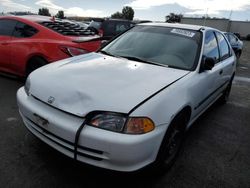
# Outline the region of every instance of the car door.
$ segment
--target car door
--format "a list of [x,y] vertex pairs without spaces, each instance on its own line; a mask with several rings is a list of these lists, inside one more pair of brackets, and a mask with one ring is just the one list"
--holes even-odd
[[233,68],[235,59],[231,50],[230,45],[225,38],[221,33],[216,31],[216,35],[219,47],[220,57],[220,62],[218,65],[221,73],[219,78],[220,80],[221,81],[217,81],[222,85],[226,83],[230,80],[233,73],[232,71],[234,70]]
[[16,24],[16,21],[14,20],[4,19],[0,19],[0,67],[3,69],[9,69],[11,56],[10,45],[12,39],[12,35],[14,28]]
[[37,29],[27,24],[18,21],[16,24],[16,25],[13,32],[13,37],[10,43],[9,44],[11,52],[11,60],[10,58],[11,69],[16,72],[20,72],[21,73],[25,67],[26,61],[31,52],[35,47],[37,45],[32,39],[32,38],[38,31]]
[[203,110],[212,102],[215,100],[218,95],[218,90],[220,89],[221,85],[221,79],[220,79],[222,72],[221,73],[222,68],[220,64],[220,60],[219,49],[216,36],[215,37],[215,32],[212,30],[208,30],[210,31],[206,31],[205,35],[203,51],[202,54],[204,59],[206,57],[212,58],[214,59],[216,64],[215,65],[211,70],[206,70],[197,72],[195,79],[193,79],[192,88],[191,86],[192,91],[192,95],[195,100],[194,105],[194,111],[193,115],[195,116],[197,115]]

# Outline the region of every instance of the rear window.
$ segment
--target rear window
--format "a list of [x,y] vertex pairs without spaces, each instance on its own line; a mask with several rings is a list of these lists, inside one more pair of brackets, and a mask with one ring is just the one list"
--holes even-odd
[[37,29],[31,26],[21,22],[18,22],[15,27],[13,34],[14,37],[22,38],[26,38],[31,37],[37,33],[38,31]]
[[53,22],[53,21],[50,22],[48,21],[44,22],[41,22],[40,24],[50,29],[63,35],[72,36],[82,36],[91,35],[95,35],[95,32],[92,31],[88,29],[86,29],[82,27],[78,24],[73,22],[57,21]]

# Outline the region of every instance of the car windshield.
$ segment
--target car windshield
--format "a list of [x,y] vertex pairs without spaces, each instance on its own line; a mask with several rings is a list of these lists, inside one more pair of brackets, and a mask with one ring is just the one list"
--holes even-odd
[[100,52],[117,57],[121,57],[136,61],[170,67],[188,70],[193,70],[196,66],[199,53],[200,49],[199,48],[201,41],[201,33],[198,31],[189,30],[174,28],[151,26],[137,26],[132,29],[119,37],[103,48]]

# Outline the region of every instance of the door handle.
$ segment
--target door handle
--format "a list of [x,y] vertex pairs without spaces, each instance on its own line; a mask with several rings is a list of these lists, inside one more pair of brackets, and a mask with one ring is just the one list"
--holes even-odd
[[220,70],[219,74],[221,75],[223,72],[223,70]]

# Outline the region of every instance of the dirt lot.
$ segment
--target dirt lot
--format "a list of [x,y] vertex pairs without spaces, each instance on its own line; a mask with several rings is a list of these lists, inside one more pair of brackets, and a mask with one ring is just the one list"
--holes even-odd
[[116,173],[91,167],[77,163],[59,153],[40,141],[26,130],[19,116],[15,96],[17,89],[24,84],[20,81],[0,76],[0,166],[0,187],[98,187],[191,187],[222,187],[229,188],[233,187],[250,188],[250,70],[250,42],[245,42],[245,48],[237,68],[237,72],[231,94],[229,103],[223,106],[215,105],[199,119],[189,131],[181,152],[176,162],[170,171],[161,176],[147,175],[124,174]]

